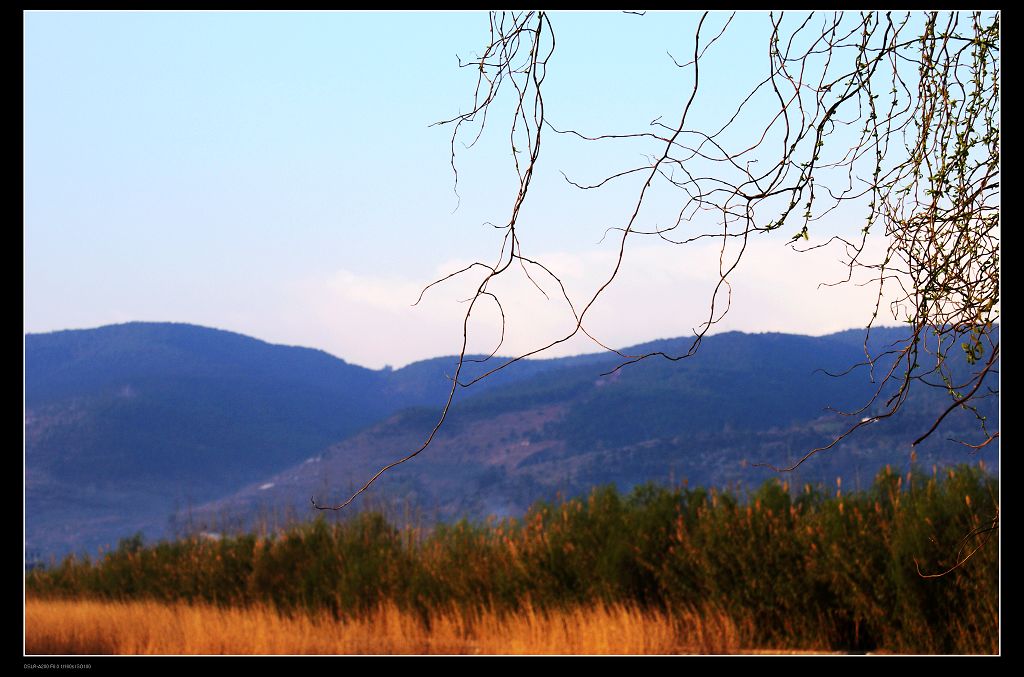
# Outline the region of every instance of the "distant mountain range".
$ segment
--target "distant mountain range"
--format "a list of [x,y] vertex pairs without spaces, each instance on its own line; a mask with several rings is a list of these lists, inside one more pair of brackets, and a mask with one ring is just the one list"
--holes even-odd
[[[92,552],[140,529],[150,540],[185,530],[214,530],[288,516],[309,517],[311,493],[328,502],[344,497],[382,466],[418,447],[439,416],[456,358],[435,358],[394,370],[369,370],[313,349],[273,345],[235,333],[183,324],[133,323],[25,336],[26,546],[41,553]],[[535,499],[585,492],[591,485],[614,482],[625,488],[646,481],[688,481],[692,484],[754,486],[776,473],[750,463],[786,464],[834,437],[850,420],[825,411],[825,407],[856,409],[874,392],[865,369],[837,379],[816,370],[841,371],[863,359],[862,331],[819,337],[731,332],[705,338],[697,356],[677,363],[654,358],[601,377],[622,361],[610,354],[519,362],[462,391],[435,443],[417,458],[387,473],[359,505],[414,512],[427,519],[516,515]],[[950,401],[942,392],[920,392],[899,417],[869,427],[783,478],[792,482],[845,480],[867,484],[880,466],[908,464],[910,443]],[[967,462],[977,459],[947,437],[977,438],[975,416],[958,410],[917,453],[921,464]],[[687,339],[668,339],[624,350],[686,352]],[[898,338],[900,329],[882,329],[871,334],[879,347]],[[983,401],[983,414],[997,418],[997,400]],[[495,366],[467,362],[470,377]],[[997,471],[995,448],[979,455]]]

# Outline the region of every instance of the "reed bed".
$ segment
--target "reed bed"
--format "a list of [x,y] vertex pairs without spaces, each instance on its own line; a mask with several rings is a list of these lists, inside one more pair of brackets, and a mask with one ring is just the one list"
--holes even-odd
[[[201,618],[232,618],[243,627],[248,614],[273,612],[303,626],[282,635],[307,638],[281,652],[394,652],[384,640],[323,640],[345,627],[343,637],[389,628],[382,637],[416,636],[407,652],[457,651],[549,653],[728,651],[757,648],[792,651],[886,651],[898,653],[987,654],[999,652],[999,541],[991,522],[998,513],[998,482],[979,467],[965,466],[931,473],[882,471],[869,490],[845,493],[839,480],[834,487],[792,487],[773,481],[744,496],[711,490],[645,485],[624,496],[612,487],[597,488],[586,497],[534,505],[523,519],[399,529],[378,513],[366,512],[334,525],[320,519],[279,533],[234,535],[215,540],[196,537],[148,546],[135,537],[96,558],[73,558],[26,574],[26,590],[34,606],[66,600],[76,603],[149,603],[183,618],[165,627],[190,628],[184,608],[206,609]],[[151,646],[203,646],[180,634],[166,645],[153,638],[132,640],[131,652]],[[71,633],[68,646],[107,646],[112,640]],[[936,579],[920,575],[944,572],[977,548],[969,562]],[[26,629],[33,646],[51,646],[35,634],[43,623]],[[277,651],[270,639],[243,651]]]

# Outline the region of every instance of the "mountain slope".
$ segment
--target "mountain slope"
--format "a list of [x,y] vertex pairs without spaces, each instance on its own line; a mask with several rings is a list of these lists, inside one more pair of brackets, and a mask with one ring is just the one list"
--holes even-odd
[[[168,533],[169,522],[210,522],[228,514],[250,521],[261,510],[298,510],[300,516],[310,515],[309,495],[315,492],[325,500],[342,498],[382,466],[418,447],[437,419],[457,359],[451,356],[419,362],[400,369],[372,371],[312,349],[273,345],[237,334],[187,324],[133,323],[95,329],[26,336],[26,545],[44,553],[91,550],[142,529],[152,539]],[[873,387],[863,370],[836,380],[818,370],[843,370],[863,358],[861,342],[849,332],[830,337],[728,333],[706,338],[696,356],[676,363],[656,358],[610,373],[622,359],[608,354],[519,362],[458,393],[456,404],[433,446],[412,461],[387,474],[367,497],[380,504],[412,504],[440,517],[514,514],[531,501],[558,492],[582,492],[594,483],[681,479],[702,484],[757,483],[772,471],[744,466],[744,461],[783,464],[832,439],[849,420],[825,412],[825,406],[855,408],[867,400]],[[879,464],[906,462],[908,444],[949,401],[943,393],[925,393],[910,401],[906,415],[860,432],[839,451],[800,470],[809,480],[864,473],[866,482]],[[922,460],[965,460],[964,447],[944,441],[947,436],[969,435],[977,429],[965,412],[955,412],[937,437],[919,450]],[[654,350],[678,354],[688,349],[689,339],[667,339],[623,350],[630,355]],[[501,362],[466,363],[469,379]],[[875,331],[873,341],[892,342],[900,329]]]
[[[862,346],[850,340],[786,335],[728,333],[707,338],[695,358],[678,362],[652,359],[603,376],[620,362],[606,357],[583,364],[570,360],[526,379],[458,400],[433,444],[415,459],[386,473],[356,506],[391,506],[397,516],[410,503],[429,515],[446,519],[517,514],[537,498],[586,492],[593,484],[615,483],[624,488],[647,481],[682,481],[713,487],[737,483],[750,487],[778,474],[760,463],[789,466],[809,450],[828,444],[862,417],[880,411],[876,408],[848,417],[826,410],[827,406],[856,410],[869,399],[875,387],[864,370],[836,379],[819,370],[841,371],[863,358]],[[342,501],[380,468],[419,447],[437,419],[438,407],[407,409],[293,467],[198,509],[193,516],[195,529],[212,529],[274,514],[310,515],[309,494],[328,502]],[[906,469],[911,461],[909,444],[950,404],[946,393],[919,389],[899,416],[867,426],[841,444],[782,477],[794,484],[845,481],[868,484],[880,468],[888,464]],[[948,417],[939,433],[915,450],[921,466],[976,461],[966,448],[946,438],[976,439],[977,423],[969,412],[957,411]],[[684,341],[672,340],[643,345],[644,350],[685,350]],[[997,426],[995,400],[981,405]],[[981,456],[996,470],[995,448]]]
[[175,509],[185,510],[286,468],[405,406],[435,402],[449,385],[444,375],[455,358],[442,358],[392,371],[376,371],[349,364],[320,350],[270,344],[235,333],[184,324],[132,323],[90,329],[26,335],[25,343],[26,528],[29,547],[45,552],[75,548],[92,550],[138,528],[157,535]]
[[187,325],[131,324],[26,337],[26,398],[29,465],[49,472],[55,478],[104,484],[128,479],[152,482],[165,479],[191,483],[199,491],[208,486],[219,490],[243,477],[256,477],[286,465],[334,440],[350,434],[387,413],[387,405],[378,398],[365,396],[381,390],[380,374],[349,364],[320,351],[271,345],[237,334]]

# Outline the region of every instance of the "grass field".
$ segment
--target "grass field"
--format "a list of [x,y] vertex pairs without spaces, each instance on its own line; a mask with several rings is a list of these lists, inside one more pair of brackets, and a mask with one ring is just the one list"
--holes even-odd
[[620,604],[583,606],[567,611],[541,612],[528,605],[515,614],[488,612],[468,614],[455,609],[424,619],[387,603],[368,613],[341,622],[326,614],[285,616],[267,607],[229,608],[181,603],[29,600],[26,606],[26,654],[332,654],[619,654],[744,653],[744,630],[722,613],[711,609],[669,616]]

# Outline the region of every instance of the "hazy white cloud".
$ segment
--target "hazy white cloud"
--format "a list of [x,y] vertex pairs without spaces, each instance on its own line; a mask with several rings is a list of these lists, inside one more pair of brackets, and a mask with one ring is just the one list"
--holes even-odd
[[[288,319],[276,336],[264,338],[314,344],[345,359],[368,366],[399,365],[422,358],[458,352],[462,341],[462,326],[468,302],[484,273],[481,267],[428,290],[419,306],[411,306],[430,279],[415,279],[400,272],[367,275],[345,270],[296,282],[284,296],[287,307],[278,314]],[[878,286],[849,283],[833,287],[819,286],[846,277],[840,250],[828,249],[799,253],[791,250],[778,240],[751,241],[739,266],[731,276],[731,309],[712,332],[731,330],[822,334],[865,325],[874,306]],[[707,319],[720,264],[718,246],[711,241],[682,248],[638,243],[629,246],[618,276],[587,312],[585,327],[602,341],[617,348],[657,338],[689,335]],[[527,266],[533,283],[520,268],[513,268],[487,288],[500,299],[505,317],[505,335],[500,355],[531,351],[570,334],[576,323],[557,283],[545,271]],[[535,257],[558,275],[579,312],[614,270],[617,249],[610,246],[587,252],[553,252]],[[481,298],[474,307],[470,324],[470,352],[490,352],[501,337],[501,314],[492,298]],[[597,350],[597,346],[582,338],[555,347],[543,355],[554,356]],[[437,278],[467,265],[466,261],[451,261],[437,269]],[[724,309],[728,294],[721,289],[716,308]],[[885,311],[879,320],[892,322]]]

